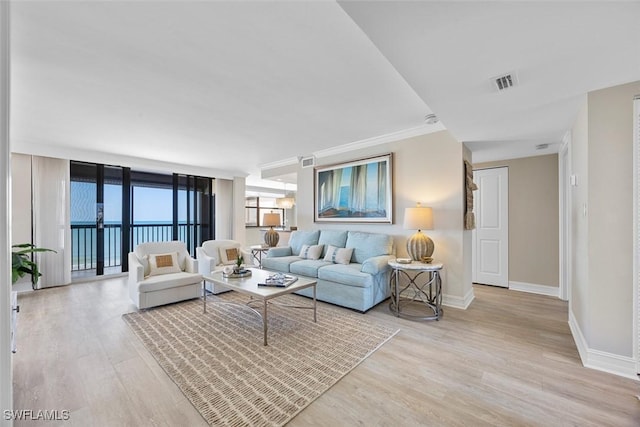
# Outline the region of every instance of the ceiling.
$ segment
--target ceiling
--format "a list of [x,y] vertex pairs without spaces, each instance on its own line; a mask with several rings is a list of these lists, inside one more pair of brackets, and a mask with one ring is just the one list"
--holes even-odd
[[[57,152],[74,159],[108,162],[112,159],[127,159],[119,164],[182,165],[219,176],[259,175],[260,167],[318,153],[355,142],[383,140],[408,133],[426,133],[445,128],[474,151],[474,160],[536,154],[535,145],[549,142],[552,153],[571,126],[587,92],[640,79],[640,33],[635,22],[640,14],[639,2],[465,2],[210,2],[164,1],[83,2],[33,1],[11,3],[11,138],[13,151],[47,155]],[[520,84],[502,93],[495,91],[489,78],[508,72],[516,72]],[[438,125],[425,125],[424,116],[433,112],[442,120]]]

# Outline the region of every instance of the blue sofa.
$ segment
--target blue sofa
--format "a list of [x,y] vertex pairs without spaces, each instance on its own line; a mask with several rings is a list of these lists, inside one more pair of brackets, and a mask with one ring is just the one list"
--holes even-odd
[[[385,234],[354,231],[330,230],[320,230],[308,231],[298,230],[291,233],[288,247],[271,248],[263,260],[263,269],[314,278],[317,282],[317,299],[323,301],[364,312],[390,296],[389,278],[390,274],[388,260],[395,258],[394,237]],[[354,248],[349,264],[337,263],[324,259],[330,244],[338,248]],[[304,245],[323,245],[321,259],[304,259],[301,250]],[[302,295],[312,297],[312,287],[296,292]]]

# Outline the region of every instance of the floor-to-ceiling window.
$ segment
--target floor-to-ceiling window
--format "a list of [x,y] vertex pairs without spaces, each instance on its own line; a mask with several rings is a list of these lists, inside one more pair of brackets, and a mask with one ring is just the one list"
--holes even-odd
[[74,277],[113,274],[128,270],[127,253],[135,248],[139,243],[157,241],[180,240],[185,242],[190,253],[195,255],[195,248],[204,241],[215,238],[214,221],[214,209],[213,178],[176,174],[170,175],[137,171],[119,167],[71,161],[71,192],[72,268]]

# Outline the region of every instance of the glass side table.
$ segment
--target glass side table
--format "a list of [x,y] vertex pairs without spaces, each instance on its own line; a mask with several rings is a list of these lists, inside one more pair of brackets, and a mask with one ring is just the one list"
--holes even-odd
[[[391,294],[390,310],[398,317],[403,317],[426,320],[438,320],[443,316],[442,301],[442,286],[440,273],[443,267],[442,263],[433,262],[428,264],[414,261],[407,264],[392,260],[387,263],[392,269],[390,280]],[[413,314],[403,311],[403,307],[410,305],[426,309],[426,314]]]

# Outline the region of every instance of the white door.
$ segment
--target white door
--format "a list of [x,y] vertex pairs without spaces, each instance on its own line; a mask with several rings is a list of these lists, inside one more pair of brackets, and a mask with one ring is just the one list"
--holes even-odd
[[475,193],[475,200],[476,228],[473,233],[473,281],[476,283],[508,287],[508,167],[474,170],[474,182],[479,186]]

